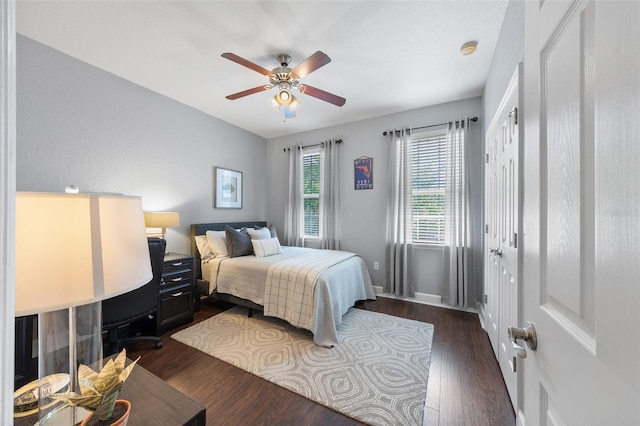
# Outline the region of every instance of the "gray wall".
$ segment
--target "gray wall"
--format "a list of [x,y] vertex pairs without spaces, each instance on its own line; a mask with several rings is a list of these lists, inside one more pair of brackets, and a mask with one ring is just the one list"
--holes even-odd
[[[488,129],[498,108],[510,81],[519,63],[523,62],[524,58],[524,0],[511,0],[507,8],[505,16],[485,86],[483,97],[483,108],[484,130]],[[483,268],[484,264],[480,261],[480,267]],[[484,222],[484,210],[481,221]],[[484,244],[484,238],[481,244],[482,248]],[[486,235],[482,233],[482,238]]]
[[[168,251],[190,253],[188,227],[190,223],[264,219],[266,212],[267,185],[266,140],[262,138],[56,51],[18,34],[17,41],[17,191],[62,191],[69,183],[78,186],[82,192],[113,192],[141,196],[145,210],[181,212],[181,227],[167,230]],[[213,208],[213,168],[217,165],[244,172],[244,203],[242,210],[222,210]]]
[[[284,224],[284,214],[286,179],[286,158],[283,148],[294,143],[313,144],[330,138],[341,138],[344,142],[341,146],[341,249],[358,253],[366,261],[375,284],[382,286],[385,276],[384,267],[387,189],[389,180],[387,159],[388,155],[388,139],[381,134],[384,130],[445,122],[461,116],[477,116],[481,119],[471,127],[472,210],[476,233],[472,250],[480,255],[480,217],[482,197],[481,179],[482,173],[482,100],[478,97],[409,111],[269,140],[267,155],[269,196],[267,202],[267,220],[281,230]],[[417,292],[439,295],[447,294],[442,287],[441,248],[427,248],[418,250],[415,273]],[[372,190],[354,190],[353,160],[362,156],[373,157],[374,186]],[[377,260],[380,264],[380,269],[375,271],[372,264]],[[481,256],[473,263],[481,267]]]
[[505,16],[488,75],[483,96],[484,124],[485,130],[489,127],[517,65],[524,60],[524,0],[512,0],[508,5]]

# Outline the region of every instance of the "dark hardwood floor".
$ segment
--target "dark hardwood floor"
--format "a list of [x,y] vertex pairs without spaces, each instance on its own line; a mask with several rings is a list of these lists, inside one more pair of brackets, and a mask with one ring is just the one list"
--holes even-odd
[[[376,301],[360,302],[356,307],[434,324],[435,328],[426,404],[425,425],[475,425],[510,426],[515,424],[515,416],[501,375],[487,336],[481,327],[476,314],[379,297]],[[128,357],[134,359],[140,354],[139,364],[206,407],[207,425],[357,425],[361,423],[176,341],[169,337],[177,328],[162,335],[164,347],[156,351],[151,344],[137,344],[128,348]],[[204,302],[195,317],[195,323],[228,309],[231,305]]]

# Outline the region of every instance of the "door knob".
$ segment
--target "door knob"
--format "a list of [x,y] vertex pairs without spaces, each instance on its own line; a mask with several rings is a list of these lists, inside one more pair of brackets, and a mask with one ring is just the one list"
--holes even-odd
[[536,350],[537,346],[537,337],[534,324],[530,322],[527,322],[523,328],[513,327],[512,326],[508,327],[508,334],[514,350],[517,356],[521,358],[526,358],[528,352],[516,341],[521,340],[525,341],[529,349]]
[[503,256],[502,255],[502,251],[498,248],[490,248],[490,252],[495,255],[499,257]]

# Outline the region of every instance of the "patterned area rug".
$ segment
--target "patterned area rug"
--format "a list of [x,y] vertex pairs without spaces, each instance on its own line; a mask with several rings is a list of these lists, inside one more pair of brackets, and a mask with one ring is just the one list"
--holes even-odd
[[353,418],[372,425],[421,425],[423,420],[434,326],[430,324],[353,308],[348,311],[338,329],[342,342],[334,348],[319,347],[313,344],[311,332],[295,328],[282,320],[266,317],[257,312],[250,319],[245,308],[235,307],[172,335],[172,338]]

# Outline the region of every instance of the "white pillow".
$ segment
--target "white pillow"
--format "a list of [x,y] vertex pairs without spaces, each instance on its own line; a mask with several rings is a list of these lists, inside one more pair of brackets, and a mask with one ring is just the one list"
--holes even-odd
[[216,258],[217,257],[228,257],[228,251],[226,243],[226,235],[225,231],[206,231],[206,237],[209,244]]
[[249,235],[252,240],[270,239],[272,237],[269,228],[264,227],[259,229],[254,229],[248,228],[247,230]]
[[265,257],[282,253],[281,247],[277,238],[270,238],[266,239],[252,239],[251,242],[253,247],[254,253],[256,257]]
[[195,242],[201,258],[205,262],[215,257],[215,255],[210,246],[207,239],[206,235],[196,235],[195,238]]

